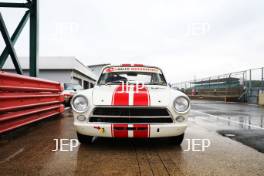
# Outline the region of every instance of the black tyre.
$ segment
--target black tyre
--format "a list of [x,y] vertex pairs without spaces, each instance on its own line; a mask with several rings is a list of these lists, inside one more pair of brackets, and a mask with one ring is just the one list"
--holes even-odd
[[93,143],[92,142],[93,137],[91,136],[83,135],[77,132],[77,137],[80,143],[87,144]]
[[184,138],[184,133],[178,136],[171,137],[171,142],[176,145],[180,145],[182,142]]

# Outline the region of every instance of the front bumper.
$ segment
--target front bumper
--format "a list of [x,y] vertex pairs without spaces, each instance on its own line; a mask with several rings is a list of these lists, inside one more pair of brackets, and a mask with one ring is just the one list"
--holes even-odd
[[187,123],[179,123],[157,124],[123,124],[100,123],[96,122],[92,123],[82,122],[75,121],[74,124],[76,131],[81,134],[91,136],[105,137],[124,138],[149,138],[168,137],[177,136],[183,134],[187,127]]

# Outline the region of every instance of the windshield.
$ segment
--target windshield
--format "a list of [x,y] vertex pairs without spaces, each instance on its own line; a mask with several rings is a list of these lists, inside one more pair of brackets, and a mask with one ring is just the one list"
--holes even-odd
[[99,85],[112,84],[120,84],[125,83],[132,84],[136,84],[155,85],[167,85],[164,77],[163,74],[159,73],[141,72],[134,72],[128,71],[130,72],[118,72],[102,73],[98,82]]
[[81,85],[78,84],[66,83],[64,85],[64,90],[79,90],[83,89]]

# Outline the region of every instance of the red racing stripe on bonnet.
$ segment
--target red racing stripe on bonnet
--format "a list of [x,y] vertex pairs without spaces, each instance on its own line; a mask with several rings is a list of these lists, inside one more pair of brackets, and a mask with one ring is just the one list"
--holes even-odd
[[123,85],[118,85],[113,94],[112,99],[112,105],[117,106],[128,106],[129,104],[129,94],[127,90],[128,90],[129,86]]

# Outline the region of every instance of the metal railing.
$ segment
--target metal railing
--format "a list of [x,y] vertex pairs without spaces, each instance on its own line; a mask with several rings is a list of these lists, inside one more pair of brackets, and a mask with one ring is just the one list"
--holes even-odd
[[[220,75],[214,76],[188,81],[176,83],[172,84],[172,87],[179,89],[184,92],[192,90],[218,89],[226,89],[239,88],[244,89],[243,94],[245,94],[246,98],[248,99],[252,98],[255,99],[258,97],[259,93],[264,91],[264,67],[260,67],[262,68],[258,68],[250,69],[242,71],[229,73]],[[251,100],[254,102],[257,100]]]

